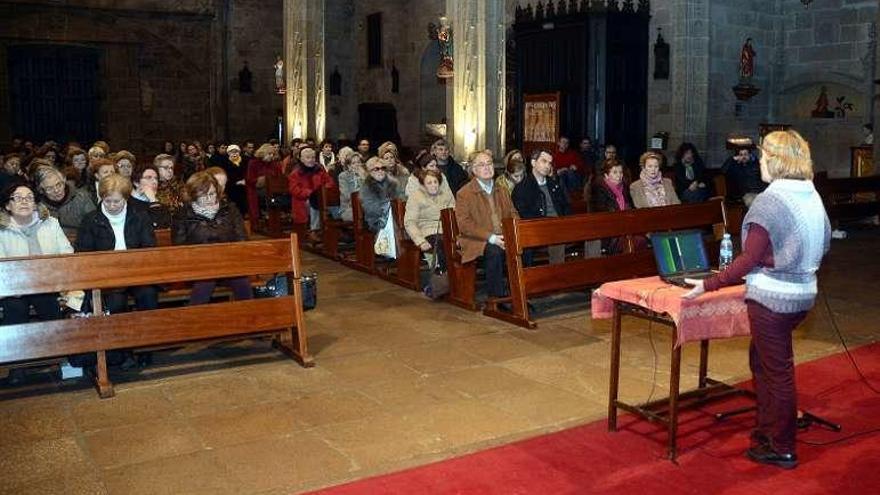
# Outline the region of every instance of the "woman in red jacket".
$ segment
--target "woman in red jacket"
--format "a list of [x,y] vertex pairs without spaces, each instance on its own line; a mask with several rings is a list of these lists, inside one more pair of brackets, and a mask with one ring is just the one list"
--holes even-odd
[[300,165],[288,176],[288,186],[291,196],[292,219],[295,224],[310,224],[310,237],[316,237],[314,231],[321,229],[320,223],[319,200],[318,192],[320,188],[336,188],[336,183],[324,168],[318,164],[315,149],[307,146],[300,151]]
[[274,146],[267,143],[260,146],[255,155],[248,164],[245,181],[248,206],[248,214],[252,225],[258,225],[260,218],[259,199],[265,197],[266,193],[266,177],[281,175],[282,171],[280,159]]

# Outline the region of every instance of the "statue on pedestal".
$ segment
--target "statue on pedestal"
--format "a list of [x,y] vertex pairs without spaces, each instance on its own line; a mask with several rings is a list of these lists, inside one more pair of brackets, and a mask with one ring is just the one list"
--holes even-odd
[[751,44],[752,39],[748,37],[742,48],[740,60],[740,78],[742,82],[750,82],[754,74],[754,67],[756,53]]
[[280,55],[276,57],[276,61],[274,65],[274,69],[275,77],[274,76],[275,84],[275,90],[276,94],[285,94],[286,90],[284,74],[284,70],[283,69],[284,63]]
[[437,78],[444,79],[452,78],[454,74],[453,53],[453,35],[452,26],[450,25],[447,17],[443,16],[439,20],[439,26],[429,22],[428,30],[430,39],[434,39],[438,40],[440,60],[437,71]]

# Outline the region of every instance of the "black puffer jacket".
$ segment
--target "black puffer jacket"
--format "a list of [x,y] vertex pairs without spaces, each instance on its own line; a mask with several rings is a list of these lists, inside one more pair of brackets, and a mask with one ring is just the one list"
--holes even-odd
[[[116,241],[115,235],[108,219],[100,208],[91,212],[84,217],[78,229],[75,245],[75,252],[106,251],[111,251],[115,249]],[[151,221],[147,213],[140,207],[129,200],[127,207],[124,229],[126,249],[134,249],[156,247],[156,241]]]
[[175,221],[172,233],[173,237],[173,243],[177,245],[234,242],[247,240],[244,224],[242,217],[236,206],[224,199],[214,219],[209,219],[196,213],[190,204],[184,205]]
[[[547,208],[545,196],[541,190],[536,178],[532,173],[528,173],[519,184],[514,187],[511,198],[521,218],[528,219],[545,217]],[[564,191],[555,176],[547,177],[547,185],[557,216],[562,216],[570,214],[569,202]]]

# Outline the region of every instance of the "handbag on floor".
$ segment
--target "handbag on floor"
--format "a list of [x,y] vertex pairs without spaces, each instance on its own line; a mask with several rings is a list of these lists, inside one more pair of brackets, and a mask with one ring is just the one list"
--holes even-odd
[[[253,290],[255,298],[263,298],[282,297],[290,294],[289,278],[284,274],[278,274],[266,281],[264,285],[256,287]],[[317,303],[317,273],[305,273],[300,280],[300,284],[302,291],[302,301],[304,310],[310,310],[315,308]]]
[[442,247],[440,240],[440,236],[436,234],[433,247],[434,254],[430,269],[430,275],[426,295],[434,300],[442,298],[449,293],[449,280],[448,271],[442,271],[439,262],[440,256],[437,254]]

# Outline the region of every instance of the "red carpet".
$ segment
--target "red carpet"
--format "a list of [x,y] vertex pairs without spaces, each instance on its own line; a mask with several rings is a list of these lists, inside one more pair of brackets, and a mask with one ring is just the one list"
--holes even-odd
[[[748,414],[719,423],[712,418],[711,413],[746,403],[739,398],[717,403],[703,410],[685,411],[680,424],[680,453],[678,465],[665,460],[665,434],[652,424],[625,414],[619,421],[621,432],[607,433],[605,419],[587,425],[388,475],[362,480],[317,492],[322,495],[375,494],[590,494],[598,493],[649,494],[833,494],[837,495],[880,493],[880,433],[865,434],[824,446],[816,446],[805,443],[834,441],[867,430],[880,429],[880,398],[861,381],[844,353],[801,364],[797,369],[800,407],[844,426],[841,433],[829,432],[814,426],[798,436],[800,467],[791,471],[757,465],[743,457],[754,415]],[[875,388],[880,388],[880,347],[880,343],[857,349],[853,356]]]

